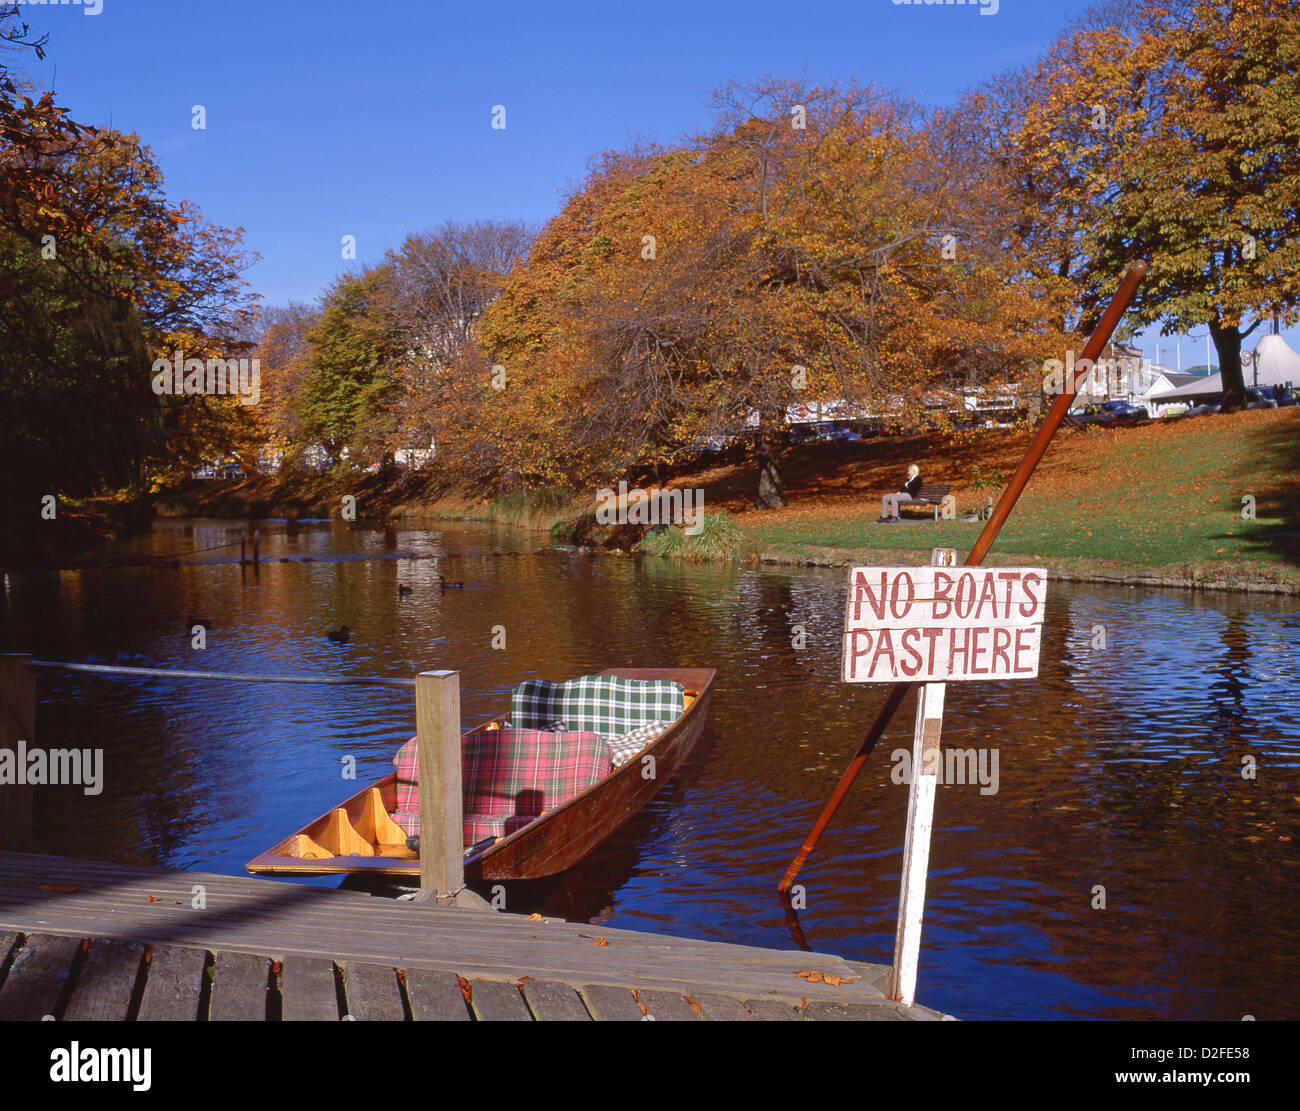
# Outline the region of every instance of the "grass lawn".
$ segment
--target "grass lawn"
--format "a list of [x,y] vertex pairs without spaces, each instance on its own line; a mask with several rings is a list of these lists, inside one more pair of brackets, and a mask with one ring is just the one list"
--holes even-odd
[[[1296,566],[1300,549],[1300,415],[1299,406],[1109,428],[1093,426],[1059,432],[999,536],[992,554],[1040,559],[1081,560],[1144,568],[1200,567],[1248,577]],[[965,442],[938,442],[917,437],[872,439],[856,444],[817,445],[792,454],[787,462],[785,486],[791,505],[781,510],[752,510],[753,470],[742,465],[679,477],[673,485],[703,485],[708,509],[726,508],[757,551],[795,557],[826,549],[855,553],[921,551],[944,545],[968,552],[982,524],[922,519],[898,525],[876,524],[880,495],[900,488],[908,462],[917,461],[925,481],[951,483],[961,514],[984,503],[991,489],[975,489],[976,471],[1013,473],[1031,433],[1003,430],[982,433]],[[1255,520],[1243,519],[1244,496],[1254,497]]]

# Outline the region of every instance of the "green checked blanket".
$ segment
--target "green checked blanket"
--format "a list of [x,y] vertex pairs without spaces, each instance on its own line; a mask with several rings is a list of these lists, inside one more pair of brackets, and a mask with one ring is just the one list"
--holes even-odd
[[563,682],[530,679],[520,684],[512,694],[511,725],[520,729],[549,729],[561,721],[565,730],[595,733],[606,739],[619,737],[656,719],[670,723],[682,715],[685,705],[683,684],[668,680],[638,680],[609,675],[590,675]]

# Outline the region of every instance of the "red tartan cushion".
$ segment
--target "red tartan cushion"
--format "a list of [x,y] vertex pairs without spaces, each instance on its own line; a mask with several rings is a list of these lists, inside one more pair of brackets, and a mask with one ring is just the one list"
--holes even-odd
[[[464,830],[464,844],[466,848],[489,837],[503,837],[535,820],[533,816],[515,816],[468,814],[463,816]],[[409,835],[416,835],[420,833],[420,814],[416,811],[397,810],[390,817]]]
[[[609,774],[613,767],[612,751],[596,733],[556,733],[537,730],[502,729],[466,734],[462,739],[462,810],[465,817],[465,845],[473,844],[487,836],[502,836],[546,811],[551,810]],[[418,832],[419,819],[417,739],[413,738],[393,757],[397,772],[397,811],[392,817],[409,833]],[[502,833],[491,827],[498,818],[502,824]],[[517,818],[527,819],[521,822],[508,822]]]

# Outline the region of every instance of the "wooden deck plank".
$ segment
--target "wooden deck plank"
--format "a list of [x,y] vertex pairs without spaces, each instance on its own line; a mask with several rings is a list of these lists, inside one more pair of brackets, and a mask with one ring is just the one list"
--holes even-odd
[[[136,910],[166,919],[169,915],[193,918],[191,886],[196,882],[206,886],[207,915],[215,921],[225,912],[237,914],[239,922],[274,921],[287,909],[300,909],[304,918],[344,928],[353,923],[365,921],[378,905],[382,910],[431,915],[456,932],[477,934],[482,919],[467,922],[464,913],[456,909],[373,898],[362,893],[286,884],[264,879],[245,880],[202,873],[165,873],[168,882],[161,886],[136,875],[118,865],[123,881],[106,886],[90,862],[77,862],[79,875],[64,878],[88,880],[76,892],[34,896],[32,890],[20,891],[5,883],[6,856],[11,871],[19,868],[11,859],[17,854],[0,854],[0,899],[15,896],[29,908],[36,903],[51,914],[79,906],[112,907],[116,910]],[[727,951],[740,960],[768,961],[786,952],[683,938],[673,938],[613,928],[599,931],[613,944],[616,940],[650,949],[707,950],[716,955]],[[496,914],[483,917],[496,929],[537,933],[540,927],[519,915]],[[553,921],[540,928],[555,928],[571,937],[574,931],[586,932],[593,944],[596,934],[587,926]],[[148,903],[148,895],[154,895],[158,903]],[[31,864],[24,873],[30,878]]]
[[198,1018],[208,954],[204,950],[172,946],[159,946],[152,950],[145,986],[137,1021],[193,1021]]
[[695,997],[702,1009],[702,1018],[707,1021],[754,1021],[754,1016],[737,998],[709,993],[701,993]]
[[497,981],[471,980],[471,1006],[477,1019],[481,1021],[532,1021],[532,1015],[517,987],[513,984]]
[[215,957],[215,969],[212,975],[209,1015],[210,1021],[265,1021],[268,1016],[268,1003],[270,960],[266,957],[237,952],[219,951]]
[[908,1021],[909,1017],[901,1004],[888,1002],[878,1005],[837,1003],[822,1001],[809,1002],[803,1016],[810,1021]]
[[146,950],[142,944],[111,939],[92,939],[63,1017],[64,1021],[126,1021],[137,979]]
[[48,1015],[55,1015],[58,1000],[71,972],[73,962],[81,946],[81,938],[33,933],[17,951],[5,981],[0,987],[0,1021],[13,1020],[39,1021]]
[[637,999],[647,1007],[649,1015],[657,1021],[699,1021],[700,1017],[687,1002],[683,995],[673,991],[655,990],[638,990]]
[[753,1015],[757,1019],[765,1021],[803,1021],[804,1017],[801,1011],[788,1002],[770,999],[746,999],[743,1004]]
[[600,984],[582,986],[580,991],[592,1016],[600,1021],[642,1021],[644,1016],[634,999],[630,990],[624,987]]
[[522,984],[522,991],[526,1002],[537,1021],[591,1021],[591,1015],[579,994],[569,985],[553,982],[531,980]]
[[[321,927],[334,926],[341,930],[372,921],[376,912],[390,914],[418,915],[420,921],[462,936],[481,936],[483,928],[514,937],[556,937],[595,944],[596,935],[582,925],[557,922],[537,924],[515,915],[497,914],[470,919],[459,910],[362,897],[364,906],[351,902],[344,912],[333,914],[327,897],[337,895],[344,897],[351,893],[258,881],[270,888],[257,899],[233,900],[210,884],[205,911],[191,910],[188,889],[172,891],[144,886],[118,885],[110,891],[84,891],[38,902],[42,916],[66,917],[88,912],[112,910],[115,917],[124,914],[137,921],[193,921],[197,914],[215,926],[223,921],[248,925],[260,922],[279,923],[287,914],[293,919],[312,922]],[[613,929],[601,932],[611,944],[620,943],[656,952],[666,949],[715,957],[725,954],[738,960],[765,963],[785,960],[797,950],[768,950],[690,939],[661,937]],[[0,881],[0,903],[10,914],[34,908],[31,896],[8,888]],[[185,895],[179,906],[166,895]],[[162,890],[155,903],[148,902],[148,896]]]
[[[18,929],[35,923],[52,926],[61,922],[100,922],[105,929],[132,926],[142,929],[186,929],[199,924],[211,941],[222,930],[265,935],[305,928],[320,936],[346,938],[359,929],[377,935],[393,929],[434,934],[449,940],[478,941],[485,937],[499,938],[503,944],[519,944],[597,947],[595,935],[584,933],[581,924],[540,925],[503,922],[504,915],[470,917],[451,909],[458,917],[450,921],[441,915],[421,916],[419,909],[399,910],[409,904],[385,904],[377,899],[366,911],[335,920],[291,899],[257,911],[236,904],[223,906],[210,899],[206,911],[151,903],[122,896],[63,900],[59,906],[46,906],[37,915],[0,890],[0,923]],[[666,953],[707,962],[722,959],[756,968],[785,965],[800,954],[794,950],[751,950],[715,942],[634,936],[630,941],[611,931],[605,936],[609,947],[650,956]],[[850,970],[841,958],[820,954],[803,954],[816,970],[846,975]]]
[[453,973],[423,969],[406,969],[407,996],[410,1002],[413,1019],[417,1021],[469,1021],[472,1015],[462,993],[457,976]]
[[349,962],[343,966],[347,1013],[353,1019],[359,1021],[404,1021],[405,1011],[395,968],[379,964]]
[[[875,984],[886,971],[877,966],[852,965],[833,955],[730,945],[554,921],[540,922],[509,914],[468,915],[458,909],[376,898],[366,894],[253,878],[247,879],[0,852],[0,930],[137,941],[157,947],[201,948],[214,953],[239,953],[282,960],[292,957],[454,974],[473,980],[547,981],[582,990],[588,985],[622,985],[679,995],[816,1001],[875,1005],[885,1000]],[[820,971],[853,980],[836,988],[799,979],[796,970]],[[65,880],[75,891],[37,892],[36,878]],[[204,885],[207,905],[202,911],[191,906],[191,887]],[[600,1011],[583,991],[590,1012]]]
[[291,956],[283,959],[281,973],[282,1017],[284,1021],[340,1021],[340,1015],[333,961],[321,958]]
[[[530,946],[502,947],[492,936],[446,944],[436,944],[437,938],[422,938],[421,952],[405,946],[395,954],[391,935],[343,938],[321,936],[311,931],[268,935],[257,932],[224,931],[211,935],[194,929],[125,931],[119,926],[113,930],[156,945],[191,940],[218,950],[265,954],[269,950],[277,956],[295,955],[371,963],[397,963],[406,968],[425,967],[455,972],[472,979],[479,976],[557,980],[578,986],[596,979],[671,991],[710,991],[752,997],[774,993],[790,997],[817,997],[820,985],[807,985],[793,976],[795,968],[812,962],[793,959],[784,971],[776,967],[755,970],[740,964],[683,959],[674,954],[631,957],[615,951],[574,947],[538,949]],[[104,923],[66,922],[59,925],[78,937],[103,931],[87,927]],[[848,996],[854,1001],[875,1002],[882,998],[870,992]]]
[[[351,929],[345,937],[312,927],[310,922],[287,921],[271,931],[243,926],[236,922],[214,923],[202,912],[186,911],[184,918],[146,922],[105,921],[105,916],[70,917],[56,921],[48,916],[42,921],[49,930],[92,936],[124,936],[157,944],[197,942],[209,947],[263,953],[310,955],[387,962],[396,955],[418,968],[463,964],[470,972],[493,967],[495,962],[478,960],[486,951],[506,954],[502,972],[514,972],[510,957],[525,962],[518,974],[535,974],[535,970],[575,968],[587,972],[586,982],[610,978],[591,974],[604,969],[633,968],[666,970],[670,961],[679,974],[675,982],[645,986],[698,986],[703,990],[720,980],[710,972],[725,969],[739,977],[738,987],[768,991],[775,976],[784,993],[816,994],[820,986],[785,982],[798,968],[811,966],[826,972],[846,971],[836,958],[812,959],[805,953],[772,953],[774,959],[759,965],[744,961],[730,961],[706,949],[623,950],[621,946],[596,947],[584,938],[564,935],[502,939],[489,930],[450,938],[435,930],[402,939],[400,954],[393,954],[392,923],[377,907],[368,929]],[[868,986],[848,993],[870,999],[884,998]],[[417,924],[403,918],[401,925],[409,928]]]

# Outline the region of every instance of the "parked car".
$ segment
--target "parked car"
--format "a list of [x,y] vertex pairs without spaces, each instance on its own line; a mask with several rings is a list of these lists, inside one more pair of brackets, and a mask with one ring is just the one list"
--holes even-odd
[[1116,415],[1107,410],[1101,402],[1080,406],[1072,410],[1069,415],[1076,424],[1111,423],[1117,419]]
[[1221,407],[1218,402],[1202,404],[1190,407],[1185,412],[1184,416],[1195,416],[1219,413]]
[[1149,419],[1149,413],[1145,408],[1125,400],[1113,399],[1101,403],[1101,409],[1112,414],[1116,420],[1144,420]]
[[1247,388],[1245,391],[1247,399],[1247,409],[1254,409],[1277,408],[1279,403],[1271,397],[1269,391],[1261,388]]

